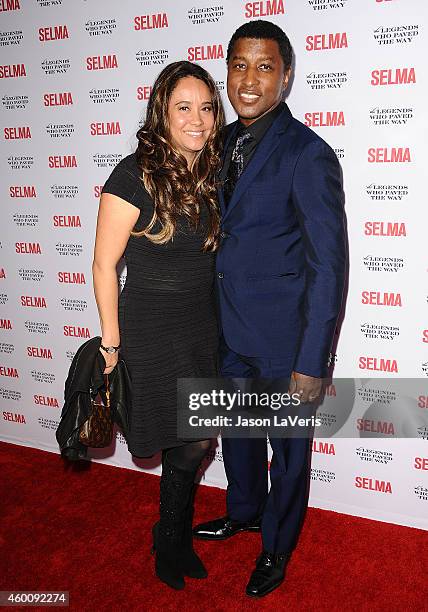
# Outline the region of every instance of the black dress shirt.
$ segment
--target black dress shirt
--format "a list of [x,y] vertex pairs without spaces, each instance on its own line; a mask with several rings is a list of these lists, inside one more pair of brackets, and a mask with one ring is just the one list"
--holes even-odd
[[252,138],[243,144],[244,170],[245,170],[257,147],[272,124],[282,111],[284,107],[284,103],[280,102],[276,107],[258,119],[249,126],[246,126],[238,120],[238,128],[233,138],[231,138],[225,153],[224,163],[220,174],[220,178],[223,183],[226,180],[229,167],[233,150],[235,146],[238,136],[246,132],[250,133]]

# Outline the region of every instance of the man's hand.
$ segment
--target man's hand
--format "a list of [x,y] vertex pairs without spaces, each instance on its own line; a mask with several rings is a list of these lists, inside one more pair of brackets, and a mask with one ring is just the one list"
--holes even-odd
[[322,379],[310,376],[293,371],[291,375],[289,394],[297,393],[300,397],[301,403],[313,402],[320,396],[322,385]]

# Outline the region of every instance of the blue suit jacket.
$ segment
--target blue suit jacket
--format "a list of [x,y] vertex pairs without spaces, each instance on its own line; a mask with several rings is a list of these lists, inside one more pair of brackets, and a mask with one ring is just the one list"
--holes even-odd
[[[227,345],[234,351],[245,356],[287,359],[295,371],[318,377],[326,375],[327,363],[342,299],[345,272],[346,256],[341,170],[333,150],[314,132],[293,117],[285,103],[282,112],[268,130],[238,182],[227,208],[220,188],[219,197],[222,214],[222,240],[217,256],[217,290],[221,328]],[[237,127],[236,122],[229,127],[225,150]]]

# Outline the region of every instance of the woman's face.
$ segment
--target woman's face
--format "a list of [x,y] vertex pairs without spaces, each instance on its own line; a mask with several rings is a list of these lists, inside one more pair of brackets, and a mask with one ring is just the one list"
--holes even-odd
[[206,84],[202,80],[189,76],[179,80],[171,95],[168,108],[168,116],[170,128],[170,135],[173,143],[178,150],[186,159],[190,166],[197,152],[203,148],[214,126],[214,115],[211,94]]

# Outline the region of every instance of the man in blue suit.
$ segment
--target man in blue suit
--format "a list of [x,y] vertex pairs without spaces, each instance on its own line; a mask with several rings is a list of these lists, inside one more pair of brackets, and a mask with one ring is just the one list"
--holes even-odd
[[[234,33],[228,47],[228,95],[239,119],[229,126],[226,134],[220,203],[222,211],[221,245],[217,257],[217,289],[222,332],[221,349],[222,376],[232,378],[290,379],[290,392],[299,393],[302,403],[312,402],[319,396],[342,300],[346,257],[341,170],[334,152],[320,137],[293,117],[282,99],[291,74],[292,50],[286,34],[273,23],[259,20],[246,23]],[[241,531],[262,531],[263,549],[246,589],[249,596],[263,596],[278,587],[284,578],[285,568],[298,537],[308,499],[310,463],[310,436],[284,439],[269,438],[273,452],[270,470],[271,489],[268,493],[267,439],[222,438],[222,447],[228,483],[226,516],[195,527],[195,537],[215,540],[226,539]]]

